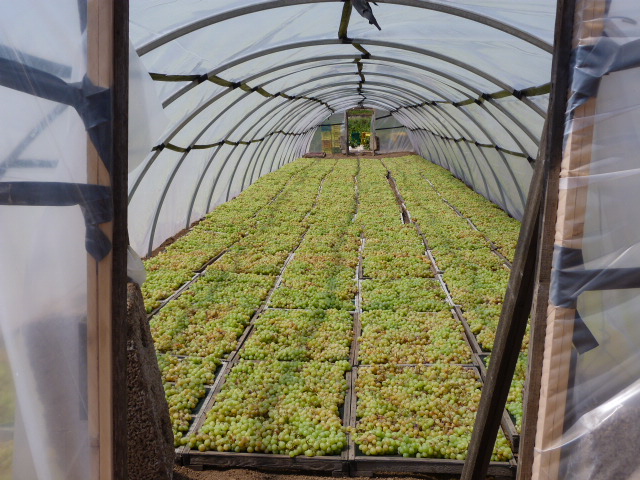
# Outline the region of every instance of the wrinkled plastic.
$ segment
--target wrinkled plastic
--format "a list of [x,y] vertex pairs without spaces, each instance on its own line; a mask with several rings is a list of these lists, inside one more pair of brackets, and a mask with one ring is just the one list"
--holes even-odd
[[[87,283],[88,255],[85,246],[85,223],[79,206],[24,206],[2,205],[0,209],[0,266],[0,477],[19,480],[83,480],[91,478],[91,457],[88,417],[92,408],[88,404],[87,371]],[[3,107],[0,111],[0,148],[1,182],[57,182],[87,184],[87,134],[84,124],[76,109],[0,86],[0,99]],[[0,3],[0,56],[28,64],[69,84],[80,84],[87,71],[86,42],[76,0],[63,0],[54,2],[26,1]],[[37,88],[35,81],[23,86],[30,93]],[[94,111],[96,117],[105,113]]]
[[153,82],[132,45],[130,43],[129,60],[129,118],[128,167],[130,172],[137,168],[149,154],[150,150],[166,128],[168,123],[168,119],[163,110],[156,88],[156,82]]
[[134,249],[129,246],[127,252],[127,275],[129,280],[138,284],[141,285],[145,282],[146,278],[146,271],[143,263],[140,257]]
[[[599,76],[589,82],[597,85],[594,97],[584,98],[585,89],[580,80],[573,87],[582,93],[571,97],[568,113],[554,261],[542,382],[540,415],[538,421],[533,479],[635,479],[640,477],[640,458],[637,452],[640,441],[640,430],[637,426],[640,415],[640,362],[638,316],[640,309],[640,212],[636,195],[639,180],[638,157],[640,142],[635,127],[640,121],[640,100],[629,90],[640,82],[640,68],[633,67],[607,74],[613,59],[604,54],[595,66],[591,58],[591,72]],[[607,1],[607,13],[593,15],[594,8],[604,10],[605,2],[591,1],[577,4],[575,32],[580,46],[597,44],[601,34],[622,47],[640,38],[640,15],[636,2],[629,0]],[[584,69],[584,59],[578,56],[574,69]]]

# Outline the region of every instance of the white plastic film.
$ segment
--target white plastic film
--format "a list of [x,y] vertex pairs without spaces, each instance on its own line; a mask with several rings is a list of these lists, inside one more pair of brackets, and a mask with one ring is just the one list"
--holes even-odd
[[[68,186],[71,195],[91,190],[87,183],[87,132],[78,109],[42,98],[46,96],[69,99],[60,93],[73,91],[78,101],[87,93],[79,88],[87,72],[86,31],[81,10],[87,6],[75,0],[63,0],[54,3],[27,0],[0,4],[0,56],[3,62],[0,101],[3,107],[0,113],[0,188],[3,192],[3,204],[0,208],[0,223],[3,227],[0,242],[0,423],[0,478],[21,480],[84,480],[92,477],[92,439],[88,418],[95,414],[96,405],[89,405],[87,275],[89,262],[85,241],[88,234],[83,213],[78,205],[57,206],[56,187]],[[22,186],[23,201],[14,198],[13,193]],[[53,199],[50,206],[40,205],[47,196]],[[97,118],[104,114],[90,107]]]
[[[470,185],[518,216],[522,210],[522,185],[528,181],[528,165],[504,168],[506,155],[535,156],[534,130],[539,135],[541,122],[531,121],[531,107],[518,100],[514,110],[499,103],[512,100],[509,91],[537,87],[548,82],[551,62],[549,46],[552,36],[555,5],[548,1],[500,3],[495,1],[433,2],[418,5],[381,4],[373,7],[384,19],[381,33],[354,13],[348,25],[349,38],[359,38],[361,46],[337,42],[336,35],[343,9],[339,2],[275,4],[244,1],[231,4],[214,0],[184,3],[184,7],[153,0],[133,0],[131,9],[132,35],[148,71],[165,76],[192,75],[192,82],[158,80],[171,123],[157,144],[167,141],[181,148],[227,141],[232,143],[262,140],[259,147],[238,148],[230,161],[221,151],[214,162],[249,162],[249,168],[230,166],[231,176],[242,175],[241,183],[232,178],[229,184],[244,187],[282,162],[262,156],[288,156],[297,150],[299,142],[276,138],[282,135],[309,133],[330,114],[359,106],[395,111],[403,126],[431,131],[438,137],[429,138],[424,132],[411,136],[400,126],[380,141],[391,151],[417,148],[432,155]],[[468,106],[470,101],[495,93],[495,107]],[[485,147],[457,144],[462,140],[501,147],[506,153],[484,152]],[[530,132],[507,133],[515,126],[508,113],[530,126]],[[198,193],[189,220],[205,205],[213,204]],[[309,137],[310,149],[319,149],[317,135]],[[523,180],[513,179],[513,170],[523,170]],[[499,183],[504,176],[510,182],[501,193]],[[208,168],[201,184],[214,180]],[[245,149],[262,160],[245,159]],[[413,145],[412,141],[428,142],[428,147]],[[207,74],[220,85],[205,80]],[[165,225],[183,223],[175,219]]]
[[[640,413],[640,360],[638,346],[640,339],[637,317],[639,307],[640,223],[636,194],[639,179],[637,155],[640,145],[637,129],[640,119],[638,49],[633,46],[640,36],[637,2],[626,0],[601,1],[590,0],[577,3],[576,14],[577,61],[574,65],[574,80],[567,122],[561,177],[547,332],[533,475],[542,479],[637,479],[640,474],[640,459],[637,454],[640,433],[636,426]],[[589,72],[593,83],[589,84],[581,72]]]
[[129,57],[129,131],[128,164],[130,172],[143,162],[151,149],[156,143],[168,125],[168,119],[163,111],[159,97],[156,91],[157,82],[153,82],[131,44],[130,46]]

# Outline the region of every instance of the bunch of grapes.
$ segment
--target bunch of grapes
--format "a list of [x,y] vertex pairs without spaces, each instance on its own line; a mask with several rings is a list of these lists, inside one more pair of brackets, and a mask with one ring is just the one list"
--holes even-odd
[[313,311],[301,310],[284,311],[280,310],[268,310],[255,322],[255,329],[240,352],[240,356],[245,359],[258,360],[291,360],[304,361],[308,360],[323,361],[335,361],[348,359],[353,333],[353,318],[348,312],[333,310],[317,310]]
[[[481,386],[475,370],[459,366],[438,364],[431,366],[415,366],[409,367],[391,366],[361,367],[358,371],[357,383],[358,401],[358,421],[355,432],[355,442],[363,453],[369,455],[388,455],[399,454],[406,457],[429,458],[444,458],[464,460],[470,440],[481,393]],[[513,457],[504,436],[500,435],[497,440],[492,459],[496,461],[504,461]]]
[[339,454],[346,445],[347,441],[339,410],[343,402],[347,387],[344,373],[350,369],[347,361],[333,363],[319,362],[260,362],[240,361],[228,375],[225,384],[201,429],[195,434],[183,439],[182,443],[193,449],[241,452],[258,452],[278,454],[316,456]]

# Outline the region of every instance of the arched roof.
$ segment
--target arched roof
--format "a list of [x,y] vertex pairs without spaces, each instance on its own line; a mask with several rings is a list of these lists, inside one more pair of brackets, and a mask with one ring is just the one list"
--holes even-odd
[[500,2],[484,0],[380,0],[372,7],[381,31],[353,11],[350,3],[338,0],[196,1],[131,0],[130,33],[133,46],[154,82],[169,124],[146,159],[130,175],[130,211],[137,224],[129,226],[133,245],[146,254],[165,239],[241,191],[261,176],[305,153],[317,126],[331,115],[359,106],[386,110],[407,129],[415,151],[444,166],[476,190],[519,218],[522,214],[548,102],[553,32],[556,3],[550,0]]

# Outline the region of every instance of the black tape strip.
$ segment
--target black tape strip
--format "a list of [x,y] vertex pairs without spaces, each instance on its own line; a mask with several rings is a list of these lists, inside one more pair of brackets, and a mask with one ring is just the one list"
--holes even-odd
[[356,49],[362,53],[361,58],[362,59],[369,59],[371,55],[362,45],[358,43],[354,43],[350,41],[345,43],[351,43]]
[[551,84],[547,83],[539,86],[536,86],[521,90],[515,90],[511,91],[507,90],[503,90],[492,93],[483,93],[477,98],[473,98],[459,102],[441,102],[444,103],[449,103],[456,107],[460,107],[470,105],[475,103],[478,104],[490,99],[499,99],[514,96],[519,99],[527,97],[532,97],[549,94],[551,90]]
[[218,85],[232,89],[239,88],[248,93],[255,92],[267,98],[279,96],[290,100],[305,99],[323,104],[333,112],[334,110],[327,104],[321,100],[310,97],[302,97],[290,96],[280,92],[272,94],[261,87],[252,87],[244,82],[232,82],[216,76],[207,77],[207,75],[173,75],[154,73],[150,73],[151,78],[156,81],[174,82],[193,81],[197,81],[201,83],[207,80]]
[[601,79],[607,74],[640,66],[640,40],[636,40],[620,45],[614,40],[608,37],[602,37],[593,45],[583,45],[574,50],[574,61],[575,65],[573,73],[572,88],[573,94],[570,100],[569,111],[573,111],[589,99],[597,95]]
[[576,311],[573,335],[573,343],[575,346],[578,353],[583,354],[599,346],[599,343],[577,311]]
[[[531,97],[543,95],[550,94],[551,90],[551,82],[546,84],[535,87],[531,87],[527,89],[521,90],[519,92],[522,97]],[[492,98],[497,98],[496,96]]]
[[0,57],[6,59],[12,60],[18,63],[27,65],[31,67],[44,70],[55,76],[62,78],[70,78],[72,73],[72,67],[40,57],[35,56],[24,52],[16,51],[12,48],[5,45],[0,45]]
[[377,128],[375,129],[376,133],[378,131],[390,130],[399,129],[406,129],[406,127],[400,126],[396,126],[398,127],[393,127]]
[[174,145],[175,144],[168,143],[157,145],[152,148],[153,151],[161,151],[165,149],[181,153],[186,153],[192,150],[203,150],[218,147],[225,144],[230,146],[249,145],[256,142],[260,142],[273,135],[280,134],[291,136],[297,136],[306,134],[309,130],[299,133],[286,132],[281,130],[279,131],[275,131],[270,133],[264,137],[259,139],[254,139],[250,141],[242,141],[234,142],[229,140],[225,140],[211,144],[195,144],[185,148]]
[[[527,159],[530,163],[536,160],[528,155],[521,152],[516,152],[494,144],[486,144],[476,141],[464,138],[465,137],[456,138],[444,136],[433,132],[427,129],[419,128],[408,128],[408,130],[412,131],[424,131],[434,136],[442,139],[457,142],[455,143],[463,142],[475,145],[482,148],[489,148],[514,156]],[[380,128],[375,130],[381,130]]]
[[112,130],[111,113],[111,90],[94,86],[86,76],[80,84],[69,84],[56,76],[33,67],[5,58],[0,58],[0,85],[15,90],[56,102],[74,107],[83,121],[86,130],[101,159],[108,171],[112,172],[111,134]]
[[[202,75],[193,74],[191,75],[173,75],[165,74],[150,72],[149,74],[153,80],[157,81],[172,82],[186,82],[197,81],[202,84]],[[204,81],[208,78],[204,75]]]
[[577,300],[580,294],[587,291],[611,290],[640,288],[640,268],[625,268],[585,269],[581,250],[557,246],[554,249],[554,267],[552,271],[550,297],[553,304],[560,307],[569,308],[576,308]]
[[23,206],[79,206],[83,214],[86,227],[85,246],[88,253],[98,261],[102,260],[111,250],[111,242],[98,226],[103,223],[110,222],[113,218],[113,205],[111,188],[106,186],[55,182],[0,182],[0,205]]

